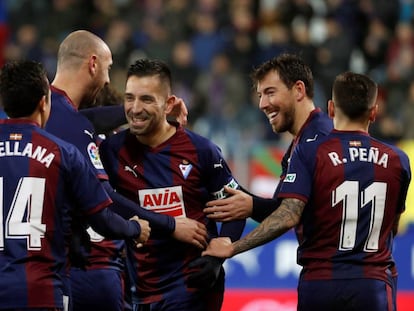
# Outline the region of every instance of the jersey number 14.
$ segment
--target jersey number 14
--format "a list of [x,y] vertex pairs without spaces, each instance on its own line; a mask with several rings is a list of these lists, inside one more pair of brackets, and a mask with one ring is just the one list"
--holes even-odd
[[27,238],[27,250],[40,250],[41,246],[41,238],[43,238],[46,231],[46,225],[41,223],[43,208],[45,188],[45,178],[25,177],[20,178],[18,185],[14,194],[12,203],[8,211],[6,219],[3,224],[3,177],[0,177],[0,218],[1,226],[0,235],[0,250],[4,249],[5,239],[18,239]]

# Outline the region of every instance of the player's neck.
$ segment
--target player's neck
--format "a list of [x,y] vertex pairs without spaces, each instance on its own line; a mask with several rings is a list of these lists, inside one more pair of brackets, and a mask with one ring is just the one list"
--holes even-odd
[[296,108],[293,127],[292,128],[289,132],[294,136],[296,136],[299,132],[309,117],[311,113],[315,108],[314,103],[310,100],[305,102],[301,103],[301,107],[296,107]]
[[82,97],[81,95],[83,94],[82,83],[76,82],[76,85],[72,82],[77,80],[75,79],[64,79],[64,78],[60,76],[56,76],[51,85],[58,89],[64,91],[71,101],[76,108],[79,108]]
[[174,135],[176,131],[176,127],[172,125],[167,122],[164,122],[160,127],[153,135],[145,137],[141,136],[137,137],[140,142],[152,148],[154,148],[160,145],[166,141]]
[[334,119],[333,121],[335,129],[341,131],[355,131],[368,132],[369,124],[369,122],[357,122],[349,120],[336,120]]

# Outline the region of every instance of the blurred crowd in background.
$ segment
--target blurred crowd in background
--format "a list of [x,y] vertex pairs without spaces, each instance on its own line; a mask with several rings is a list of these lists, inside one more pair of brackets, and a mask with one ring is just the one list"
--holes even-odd
[[172,70],[175,94],[184,99],[189,111],[189,127],[219,144],[228,158],[257,144],[284,142],[284,137],[273,134],[264,115],[257,107],[257,97],[249,76],[252,69],[264,61],[283,52],[295,52],[301,54],[313,71],[315,80],[315,104],[325,110],[335,75],[347,70],[369,74],[380,86],[379,97],[381,112],[370,133],[374,136],[395,143],[402,139],[414,139],[414,0],[0,0],[0,63],[10,60],[26,58],[43,62],[51,80],[55,76],[56,56],[59,44],[68,33],[77,29],[87,29],[102,37],[112,50],[114,63],[111,72],[111,87],[122,95],[126,70],[131,62],[140,57],[156,58],[166,61]]

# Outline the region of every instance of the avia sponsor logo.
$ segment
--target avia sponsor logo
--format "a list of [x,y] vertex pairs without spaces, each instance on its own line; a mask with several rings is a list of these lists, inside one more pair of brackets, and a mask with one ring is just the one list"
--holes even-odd
[[161,188],[151,189],[143,189],[138,191],[139,198],[141,206],[151,211],[175,217],[184,217],[186,216],[182,190],[182,186],[174,186],[172,187]]

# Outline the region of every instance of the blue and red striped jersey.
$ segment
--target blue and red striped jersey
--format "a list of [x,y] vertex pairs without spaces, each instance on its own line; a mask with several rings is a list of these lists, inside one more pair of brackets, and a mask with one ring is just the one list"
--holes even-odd
[[331,134],[311,142],[305,142],[297,146],[291,158],[288,170],[281,187],[279,198],[296,198],[306,202],[300,223],[296,228],[299,243],[298,252],[298,263],[303,266],[302,276],[306,279],[330,279],[373,278],[390,282],[390,278],[397,273],[392,255],[392,248],[394,235],[393,228],[396,220],[405,208],[405,200],[411,176],[409,160],[406,154],[395,146],[389,145],[375,139],[363,132],[334,130]]
[[[307,119],[297,134],[292,141],[288,149],[284,155],[281,164],[282,168],[282,172],[280,178],[281,182],[285,178],[288,168],[288,164],[293,151],[296,146],[304,143],[308,143],[316,140],[327,135],[332,131],[333,127],[332,119],[330,119],[326,113],[322,112],[320,108],[317,108],[312,111]],[[275,192],[274,196],[276,199],[280,187],[282,183],[280,182]]]
[[[208,219],[203,212],[206,202],[212,199],[225,197],[224,185],[228,185],[236,189],[238,185],[221,153],[220,149],[209,140],[182,127],[178,126],[175,134],[165,142],[154,148],[141,144],[136,137],[126,130],[108,138],[101,144],[100,152],[111,182],[114,188],[123,195],[138,203],[143,207],[157,213],[162,213],[177,217],[185,216],[199,221],[206,224],[210,237],[218,237],[218,229],[216,223]],[[133,282],[137,287],[137,296],[142,303],[154,302],[177,295],[188,290],[184,280],[189,276],[188,263],[200,256],[201,251],[194,246],[180,242],[170,237],[161,236],[154,231],[145,245],[138,249],[132,246],[128,248],[128,267],[132,269]],[[237,226],[238,230],[233,239],[239,239],[244,227],[244,222],[230,224]],[[224,224],[221,229],[221,233],[229,224]]]
[[281,165],[282,169],[280,177],[280,181],[277,186],[273,195],[273,200],[266,199],[255,196],[253,196],[253,203],[252,218],[257,221],[261,222],[275,210],[279,206],[280,202],[277,198],[283,180],[287,172],[289,159],[295,147],[303,143],[310,142],[327,135],[332,131],[333,127],[332,121],[326,113],[322,112],[320,108],[316,108],[311,113],[295,137],[290,144],[282,159]]
[[63,308],[64,287],[62,278],[67,268],[67,250],[72,208],[81,208],[84,215],[96,213],[112,202],[81,153],[73,146],[40,129],[38,125],[27,120],[6,119],[0,121],[0,219],[1,223],[0,240],[0,309],[53,308]]
[[[102,180],[109,180],[105,171],[100,158],[98,148],[98,144],[99,140],[95,133],[92,123],[78,111],[64,91],[51,86],[51,101],[52,103],[50,116],[45,129],[54,135],[76,146],[84,156],[91,167],[96,173],[97,177]],[[86,269],[112,268],[117,270],[123,268],[123,262],[119,256],[122,252],[124,248],[124,241],[120,240],[113,240],[105,239],[90,228],[87,230],[91,237],[92,246],[88,259],[90,263]]]

